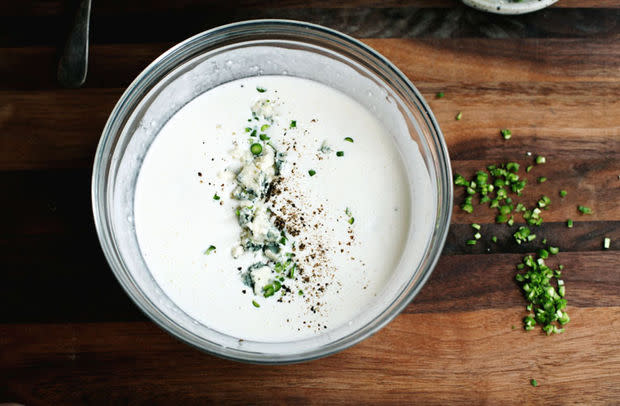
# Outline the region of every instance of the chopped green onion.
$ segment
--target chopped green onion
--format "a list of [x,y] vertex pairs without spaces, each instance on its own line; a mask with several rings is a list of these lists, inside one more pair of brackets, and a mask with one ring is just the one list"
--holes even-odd
[[353,138],[349,137],[345,137],[344,140],[351,143],[355,143],[354,142]]
[[475,240],[469,240],[465,243],[468,245],[476,245],[477,241]]
[[559,253],[559,248],[557,247],[550,246],[549,249],[549,253],[553,255],[555,255]]
[[261,87],[256,87],[256,89],[259,93],[263,93],[266,92],[266,89]]
[[457,121],[461,120],[462,116],[462,112],[458,112],[458,113],[455,118]]
[[474,223],[470,225],[473,226],[471,227],[477,230],[480,230],[481,228],[482,227],[478,224]]
[[532,379],[531,378],[530,383],[533,387],[537,387],[538,385],[538,383],[536,379]]
[[454,176],[454,181],[455,185],[464,186],[468,186],[469,184],[465,178],[462,175],[456,174]]
[[546,158],[543,156],[537,156],[535,160],[536,164],[545,164],[546,162]]
[[308,172],[310,176],[314,176],[316,173],[316,171],[311,169],[311,170],[308,171]]
[[260,306],[260,304],[258,303],[254,300],[253,299],[252,303],[254,307],[259,308]]
[[342,151],[337,151],[336,154],[338,157],[342,157],[344,154],[344,152]]
[[567,195],[567,191],[565,190],[560,190],[559,194],[562,198],[566,196]]
[[477,240],[481,238],[481,235],[478,231],[474,236],[475,239]]
[[345,209],[345,213],[347,216],[351,216],[351,211],[348,207],[346,208]]
[[252,130],[252,128],[248,127],[246,127],[245,130],[245,132],[251,132]]
[[210,254],[215,250],[216,250],[216,247],[212,245],[210,245],[208,249],[204,252],[205,255],[209,255]]
[[547,181],[547,178],[545,177],[540,177],[537,179],[538,183],[543,183]]
[[492,236],[492,241],[495,243],[497,243],[498,240],[496,236]]
[[549,253],[548,251],[544,249],[540,249],[538,252],[538,256],[543,259],[547,259],[549,257]]
[[348,221],[350,223],[348,224],[353,224],[355,220],[354,217],[350,217]]
[[584,206],[580,205],[579,204],[578,209],[582,214],[592,214],[592,212],[591,208]]
[[609,249],[611,244],[611,238],[605,237],[603,241],[603,248],[605,249]]
[[518,172],[520,166],[518,163],[512,162],[510,162],[506,164],[506,169],[511,172],[515,173]]
[[462,210],[468,213],[472,213],[473,211],[473,205],[469,204],[464,204],[460,206]]
[[270,139],[270,137],[269,137],[265,134],[260,134],[259,136],[260,140],[265,141]]
[[214,200],[220,200],[220,196],[216,195],[218,194],[216,192],[213,197]]
[[304,294],[303,290],[300,289],[298,292],[298,295],[302,296]]
[[534,168],[532,167],[534,166],[530,165],[526,168],[526,172],[528,173]]
[[297,123],[296,120],[292,120],[290,123],[290,128],[295,128],[297,127]]
[[256,155],[256,156],[261,154],[263,149],[260,143],[255,143],[250,146],[250,150],[252,153],[252,154]]
[[255,128],[250,135],[251,137],[255,137],[257,135],[257,131]]
[[269,124],[265,124],[261,126],[260,130],[262,131],[266,131],[270,126]]
[[512,134],[510,130],[508,129],[503,129],[499,131],[501,132],[501,134],[505,140],[509,140],[511,138]]
[[439,92],[436,94],[436,98],[438,98],[439,99],[444,97],[444,92]]
[[507,225],[509,226],[513,226],[514,224],[514,216],[511,216],[509,220],[507,221]]

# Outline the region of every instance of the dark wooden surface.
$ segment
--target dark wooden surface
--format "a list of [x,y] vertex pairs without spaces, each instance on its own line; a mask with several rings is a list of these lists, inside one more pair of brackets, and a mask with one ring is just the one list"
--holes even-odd
[[[513,404],[620,404],[620,0],[564,0],[544,11],[517,17],[496,16],[472,10],[452,0],[421,0],[273,1],[249,0],[220,2],[213,0],[93,1],[90,71],[84,89],[61,90],[55,82],[56,63],[75,2],[59,0],[0,1],[0,252],[2,275],[0,294],[0,402],[18,402],[29,405],[88,404],[286,403]],[[445,250],[428,284],[400,316],[370,339],[342,353],[307,364],[275,367],[244,365],[207,356],[176,341],[147,320],[128,299],[112,275],[97,243],[90,207],[91,162],[104,121],[124,89],[149,62],[174,43],[207,28],[244,18],[292,18],[323,24],[357,36],[395,62],[428,98],[447,140],[454,170],[468,176],[481,166],[506,160],[528,163],[526,151],[547,156],[549,163],[528,175],[530,181],[543,174],[550,180],[527,188],[525,198],[532,202],[544,193],[552,197],[553,205],[538,233],[563,250],[556,259],[563,264],[571,322],[563,335],[546,337],[537,331],[526,333],[519,328],[525,303],[513,278],[515,264],[537,244],[519,246],[509,241],[509,227],[492,224],[490,211],[480,210],[469,216],[456,209]],[[484,241],[473,248],[464,244],[473,221],[483,224],[483,235],[498,235],[500,244]],[[575,207],[580,203],[594,208],[591,216],[580,216]],[[510,127],[514,135],[508,143],[499,137],[498,129]],[[612,249],[602,250],[602,238],[612,238]],[[556,197],[561,187],[570,193],[563,201]],[[577,221],[573,230],[564,226],[567,217]],[[447,95],[439,101],[432,96],[440,90]],[[462,121],[453,120],[458,110],[464,112]],[[541,386],[530,387],[529,379],[536,378]]]

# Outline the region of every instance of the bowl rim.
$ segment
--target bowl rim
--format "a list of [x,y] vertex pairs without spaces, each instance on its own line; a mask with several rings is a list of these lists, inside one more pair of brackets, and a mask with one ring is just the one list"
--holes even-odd
[[[201,32],[182,41],[165,51],[139,73],[125,90],[112,110],[104,127],[95,153],[91,183],[91,200],[96,231],[103,252],[110,267],[123,289],[135,304],[148,318],[173,337],[201,351],[221,358],[256,364],[288,364],[308,361],[325,357],[344,350],[370,337],[394,319],[413,299],[425,284],[433,271],[441,255],[447,236],[453,209],[452,170],[447,146],[440,128],[430,108],[418,90],[406,76],[388,59],[364,43],[348,35],[326,27],[301,21],[278,19],[259,19],[242,21],[220,26]],[[105,210],[100,209],[100,198],[105,199],[108,184],[103,186],[99,181],[102,175],[108,172],[110,164],[106,162],[107,152],[112,152],[115,145],[110,144],[110,136],[114,134],[111,130],[115,121],[122,113],[124,105],[130,101],[139,84],[156,72],[161,63],[196,41],[205,40],[212,36],[243,27],[272,28],[280,26],[295,29],[310,29],[333,37],[368,54],[395,75],[415,98],[420,110],[435,134],[432,138],[438,157],[439,170],[437,174],[439,179],[445,178],[445,185],[438,183],[437,187],[443,186],[442,201],[437,201],[435,221],[431,236],[435,235],[435,246],[429,244],[421,260],[428,259],[426,268],[421,271],[419,282],[403,297],[404,290],[372,320],[349,334],[321,347],[273,359],[262,356],[244,357],[239,353],[232,355],[217,349],[235,350],[215,343],[210,348],[206,348],[177,333],[175,329],[163,322],[169,317],[160,312],[154,314],[141,303],[141,298],[134,292],[117,267],[118,260],[112,253],[114,245],[107,229],[109,219],[104,214]],[[186,333],[196,335],[183,328]],[[405,288],[409,289],[411,280]]]

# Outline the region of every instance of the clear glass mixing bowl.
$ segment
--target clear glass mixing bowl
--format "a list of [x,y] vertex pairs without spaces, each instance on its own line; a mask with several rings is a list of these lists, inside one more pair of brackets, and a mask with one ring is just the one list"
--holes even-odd
[[[226,358],[257,363],[289,363],[314,359],[340,351],[370,336],[394,318],[414,298],[428,278],[439,257],[447,234],[452,208],[451,168],[448,153],[440,130],[430,109],[416,88],[391,62],[361,42],[328,28],[296,21],[258,20],[232,24],[207,31],[190,38],[167,51],[147,67],[124,92],[107,121],[95,157],[92,184],[92,198],[95,223],[102,248],[115,275],[132,300],[158,325],[181,340],[204,351]],[[161,128],[173,114],[194,98],[217,85],[245,77],[272,74],[297,76],[324,83],[353,97],[381,120],[395,136],[396,143],[416,144],[424,163],[422,168],[407,168],[407,172],[427,170],[433,193],[434,218],[430,219],[423,253],[416,263],[405,263],[404,278],[391,282],[390,293],[347,325],[339,327],[313,338],[281,343],[245,341],[222,333],[193,319],[171,301],[152,277],[141,255],[136,236],[133,215],[134,190],[141,163],[151,143]],[[400,146],[404,164],[408,167],[408,147]]]

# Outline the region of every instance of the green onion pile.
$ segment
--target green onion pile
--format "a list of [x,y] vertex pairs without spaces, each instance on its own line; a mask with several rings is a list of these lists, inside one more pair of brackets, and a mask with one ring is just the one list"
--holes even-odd
[[[514,161],[503,164],[491,165],[484,170],[477,171],[472,179],[468,180],[457,173],[454,178],[455,185],[465,188],[466,197],[459,208],[470,214],[474,211],[473,199],[477,196],[480,204],[487,204],[498,211],[494,221],[513,227],[516,213],[521,215],[526,225],[521,225],[512,235],[517,244],[529,243],[538,238],[528,226],[540,226],[543,222],[542,212],[550,207],[551,199],[545,195],[541,196],[534,207],[528,209],[524,204],[513,202],[521,194],[528,182],[519,176],[520,165]],[[548,246],[539,250],[535,259],[532,255],[527,255],[517,267],[521,272],[516,275],[516,279],[521,285],[525,298],[529,303],[526,308],[531,313],[524,318],[524,330],[533,330],[538,323],[547,335],[561,332],[570,319],[566,311],[565,287],[564,282],[560,277],[563,266],[554,271],[544,263],[549,256],[559,253],[559,247]],[[466,241],[466,245],[475,245],[482,236],[480,232],[481,226],[475,222],[472,226],[474,233],[473,238]],[[537,165],[546,164],[546,157],[539,156],[534,159]],[[591,214],[591,209],[579,205],[578,210],[583,214]],[[508,140],[511,134],[508,130],[502,130],[502,135]],[[543,183],[548,179],[539,176],[538,183]],[[565,197],[568,193],[561,189],[560,196]],[[534,165],[526,167],[526,172],[530,172]],[[574,225],[571,219],[567,224],[569,228]],[[492,236],[492,241],[497,244],[497,236]],[[543,245],[548,242],[544,238]]]

